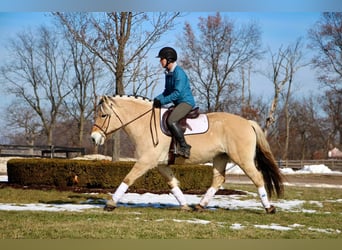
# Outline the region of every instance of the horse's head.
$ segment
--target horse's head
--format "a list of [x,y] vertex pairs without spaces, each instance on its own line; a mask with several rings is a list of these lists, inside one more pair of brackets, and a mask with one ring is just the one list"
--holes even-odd
[[111,97],[106,96],[102,96],[101,99],[97,108],[97,114],[96,112],[95,122],[92,128],[91,136],[93,141],[96,145],[102,145],[108,135],[116,131],[122,124],[122,122],[120,118],[116,112],[114,108],[114,102]]

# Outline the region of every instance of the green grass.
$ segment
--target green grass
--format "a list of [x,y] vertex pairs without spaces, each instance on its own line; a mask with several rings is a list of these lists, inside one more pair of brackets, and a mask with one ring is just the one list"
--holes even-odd
[[[261,210],[251,210],[247,209],[231,210],[222,209],[210,210],[201,213],[180,211],[172,208],[136,208],[120,207],[109,213],[104,211],[100,208],[79,212],[5,211],[0,211],[0,239],[342,239],[342,203],[335,200],[341,199],[341,189],[328,189],[288,187],[283,199],[290,200],[300,199],[306,201],[303,208],[317,211],[313,213],[292,212],[280,211],[273,215],[267,215]],[[107,194],[81,194],[70,192],[47,191],[22,189],[2,188],[0,192],[0,203],[64,203],[80,203],[92,198],[101,202],[103,198],[108,198]],[[292,228],[292,230],[283,231],[268,229],[258,228],[254,225],[271,225],[273,224]],[[227,188],[248,191],[255,193],[255,188],[250,185],[229,185]],[[198,224],[186,222],[186,221],[202,220],[210,222],[206,224]],[[240,224],[243,228],[238,230],[232,228],[232,224]],[[241,199],[256,198],[251,195],[247,195]],[[320,207],[316,201],[324,205]]]

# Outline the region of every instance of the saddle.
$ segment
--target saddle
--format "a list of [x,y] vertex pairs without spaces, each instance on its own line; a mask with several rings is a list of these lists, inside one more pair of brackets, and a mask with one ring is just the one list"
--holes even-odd
[[[200,114],[198,106],[189,112],[186,116],[179,121],[179,124],[185,136],[186,135],[205,133],[208,129],[208,122],[206,114]],[[170,146],[169,151],[168,164],[174,164],[177,153],[177,144],[175,139],[172,135],[168,128],[167,124],[167,120],[169,116],[175,107],[172,106],[166,110],[167,109],[162,109],[161,116],[161,129],[163,133],[167,135],[172,137]]]
[[[187,128],[191,130],[192,130],[192,128],[187,121],[187,119],[193,119],[198,118],[200,114],[199,111],[199,107],[195,107],[197,108],[192,109],[185,117],[180,120],[179,119],[179,124],[184,134]],[[161,119],[162,129],[165,134],[169,136],[173,136],[172,135],[168,128],[167,124],[167,120],[172,111],[174,110],[175,106],[171,106],[164,112]]]

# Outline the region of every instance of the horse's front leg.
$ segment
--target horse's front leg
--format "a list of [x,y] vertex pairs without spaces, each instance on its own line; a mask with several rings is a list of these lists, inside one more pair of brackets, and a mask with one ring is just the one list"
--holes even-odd
[[186,201],[185,197],[183,193],[179,187],[179,182],[174,175],[172,170],[169,166],[165,165],[159,165],[158,168],[159,173],[166,179],[168,185],[170,186],[172,194],[173,194],[181,206],[181,209],[184,210],[191,210]]
[[121,183],[116,190],[112,196],[112,199],[107,201],[105,206],[104,209],[106,211],[110,211],[114,210],[117,206],[117,204],[122,197],[126,192],[131,185],[140,177],[146,173],[149,169],[153,168],[157,164],[146,163],[141,161],[141,162],[137,161]]

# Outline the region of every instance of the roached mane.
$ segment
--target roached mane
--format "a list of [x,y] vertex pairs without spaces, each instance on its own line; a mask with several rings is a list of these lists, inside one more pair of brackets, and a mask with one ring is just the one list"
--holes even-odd
[[139,100],[147,101],[148,102],[152,102],[152,100],[146,97],[137,95],[114,95],[113,98],[127,98],[134,99],[132,98]]

